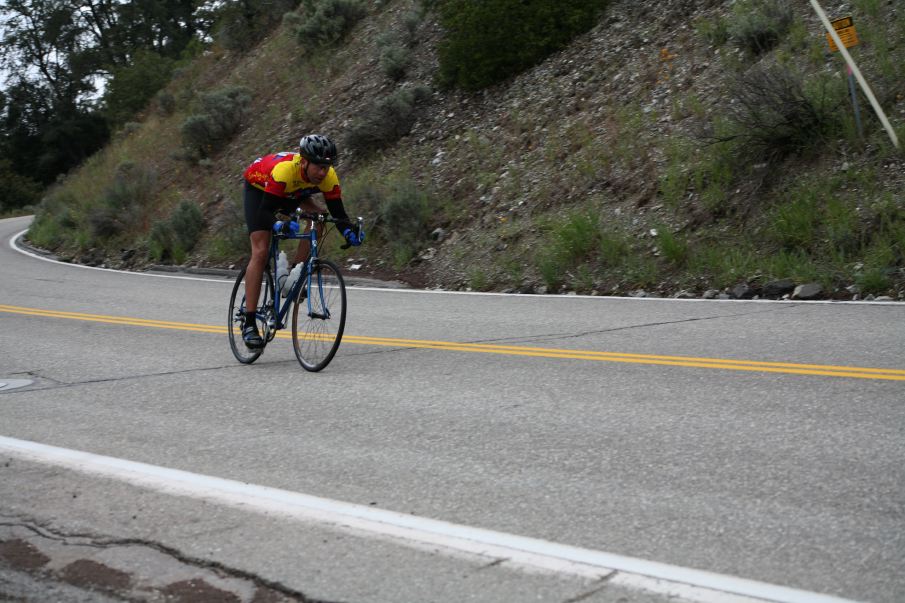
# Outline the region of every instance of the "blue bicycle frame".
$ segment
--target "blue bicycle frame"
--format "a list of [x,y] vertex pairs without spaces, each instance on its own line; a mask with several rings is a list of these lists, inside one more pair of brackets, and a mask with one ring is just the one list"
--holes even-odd
[[[285,302],[281,303],[282,298],[279,280],[274,277],[274,291],[273,308],[274,324],[268,326],[272,329],[285,329],[285,320],[292,303],[298,296],[300,290],[303,285],[307,286],[309,291],[313,265],[318,255],[317,236],[317,230],[314,220],[308,220],[310,227],[307,233],[283,233],[278,230],[279,221],[274,227],[271,238],[270,255],[271,266],[276,266],[279,252],[279,243],[283,240],[310,240],[309,258],[304,263],[302,274],[285,297]],[[310,295],[306,297],[308,305],[307,315],[311,316],[311,304]],[[317,284],[320,291],[321,284]],[[329,318],[329,311],[325,309],[327,313]]]

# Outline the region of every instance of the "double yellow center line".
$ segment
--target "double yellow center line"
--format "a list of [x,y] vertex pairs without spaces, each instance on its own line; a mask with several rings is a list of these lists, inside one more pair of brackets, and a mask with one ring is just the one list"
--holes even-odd
[[[345,335],[342,342],[350,344],[426,349],[517,356],[653,365],[806,375],[841,377],[882,380],[905,381],[905,370],[877,368],[773,362],[627,353],[470,343]],[[70,312],[45,310],[0,304],[0,312],[45,317],[141,327],[224,334],[227,326],[220,326]],[[291,335],[288,331],[277,332],[277,337],[289,339]]]

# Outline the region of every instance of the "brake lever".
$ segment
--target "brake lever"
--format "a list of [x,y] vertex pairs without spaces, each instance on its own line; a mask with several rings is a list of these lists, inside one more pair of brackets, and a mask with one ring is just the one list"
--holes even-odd
[[[360,215],[357,219],[356,232],[356,236],[360,236],[361,231],[363,224],[363,219]],[[340,249],[345,250],[349,249],[352,245],[348,241],[346,244],[341,246]]]

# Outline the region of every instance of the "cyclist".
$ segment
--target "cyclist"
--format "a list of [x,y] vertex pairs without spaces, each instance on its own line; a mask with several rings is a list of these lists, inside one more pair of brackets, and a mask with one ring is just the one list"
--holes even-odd
[[[337,147],[328,137],[320,135],[306,135],[300,141],[299,152],[282,152],[256,158],[244,172],[244,211],[251,244],[251,255],[245,275],[246,305],[246,318],[242,338],[248,348],[260,348],[265,344],[258,331],[255,316],[264,268],[268,260],[271,232],[278,212],[289,213],[298,207],[307,212],[323,213],[326,209],[337,221],[337,228],[351,245],[358,246],[364,241],[364,232],[356,232],[344,209],[339,181],[333,165],[337,158]],[[302,238],[292,265],[307,260],[310,242]],[[322,192],[324,204],[314,201],[310,196]],[[318,225],[318,238],[323,234],[323,225]]]

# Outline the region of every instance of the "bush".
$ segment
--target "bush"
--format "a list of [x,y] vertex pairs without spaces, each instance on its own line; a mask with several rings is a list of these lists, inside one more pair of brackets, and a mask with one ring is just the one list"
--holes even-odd
[[210,235],[205,250],[209,259],[216,261],[230,262],[235,261],[236,258],[248,253],[249,240],[244,217],[244,211],[240,208],[239,203],[226,203],[222,210],[212,216],[212,221],[209,227]]
[[856,276],[855,282],[863,294],[884,294],[892,287],[892,276],[895,271],[894,266],[896,259],[895,249],[887,241],[876,240],[866,252],[862,268]]
[[738,76],[733,83],[731,93],[735,101],[729,108],[730,133],[722,138],[723,142],[731,140],[737,142],[736,148],[745,160],[773,162],[788,156],[817,148],[841,128],[838,109],[841,99],[831,89],[825,79],[806,91],[803,76],[784,67],[756,65]]
[[374,106],[351,126],[347,136],[346,145],[355,150],[366,153],[388,146],[409,133],[417,118],[416,106],[430,95],[428,87],[418,86],[419,87],[402,89],[379,102]]
[[298,38],[303,47],[319,47],[328,46],[339,42],[355,23],[365,16],[366,10],[364,3],[360,0],[302,0],[302,17],[297,29]]
[[688,243],[671,232],[667,226],[662,225],[657,228],[657,244],[661,254],[667,261],[677,266],[681,266],[685,264],[689,256],[689,250]]
[[395,82],[403,79],[411,62],[411,49],[416,43],[416,31],[423,18],[421,12],[412,10],[404,15],[402,21],[402,26],[401,30],[386,32],[377,37],[377,45],[380,51],[380,65],[385,74]]
[[155,98],[155,104],[159,115],[167,117],[173,114],[176,109],[176,100],[173,94],[165,90],[158,93]]
[[696,33],[710,44],[716,47],[720,47],[729,40],[729,26],[727,21],[721,17],[714,19],[703,18],[695,22]]
[[777,46],[791,28],[794,18],[790,3],[785,0],[742,0],[734,5],[732,20],[728,27],[728,34],[731,40],[740,48],[753,56],[758,56],[767,52]]
[[219,90],[203,95],[200,100],[202,113],[190,115],[182,124],[181,131],[184,145],[189,152],[196,156],[207,157],[216,153],[217,147],[229,141],[240,128],[243,121],[247,114],[251,98],[247,89],[243,87],[232,87]]
[[430,196],[412,180],[404,179],[395,182],[379,203],[377,230],[381,238],[389,243],[392,251],[395,265],[401,267],[412,259],[420,246],[427,238],[427,227],[431,212]]
[[152,259],[159,261],[170,260],[181,264],[196,245],[203,228],[203,215],[198,205],[184,199],[174,210],[168,220],[155,222],[152,227],[149,234],[149,253]]
[[563,48],[577,35],[591,28],[609,0],[485,0],[477,3],[472,0],[438,0],[436,4],[446,34],[439,48],[441,82],[445,85],[454,85],[469,90],[477,90],[501,81],[536,64],[552,53]]
[[157,181],[156,171],[131,162],[124,162],[117,166],[111,184],[106,188],[101,197],[87,212],[87,221],[91,236],[96,240],[105,241],[120,235],[137,222],[148,206]]
[[605,244],[598,215],[585,211],[576,211],[560,222],[551,225],[548,245],[539,252],[537,266],[546,285],[553,290],[565,283],[568,271],[594,260],[596,254],[611,256],[614,251],[609,245],[618,245],[611,236],[607,236]]
[[29,241],[40,248],[53,250],[58,249],[71,237],[78,223],[74,215],[74,208],[77,204],[77,200],[72,193],[57,188],[41,200],[35,211],[35,218],[29,228],[28,235]]
[[395,81],[402,80],[405,76],[409,65],[411,61],[411,50],[404,45],[396,43],[391,43],[381,47],[380,58],[380,65],[385,74],[391,79]]
[[219,12],[216,24],[214,28],[217,41],[226,49],[234,51],[244,51],[253,47],[264,38],[275,26],[279,24],[285,13],[294,9],[298,3],[297,0],[244,0],[240,2],[225,2]]

